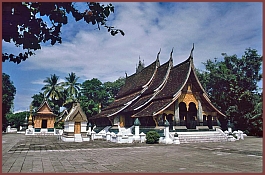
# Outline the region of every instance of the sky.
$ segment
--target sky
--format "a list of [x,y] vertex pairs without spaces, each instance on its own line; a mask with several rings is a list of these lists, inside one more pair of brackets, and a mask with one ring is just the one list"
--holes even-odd
[[[173,65],[177,65],[188,58],[193,44],[195,45],[193,53],[195,67],[204,71],[204,66],[202,63],[215,58],[222,59],[221,53],[226,53],[230,55],[236,54],[239,58],[243,55],[246,48],[250,48],[258,50],[258,54],[262,55],[262,22],[263,10],[261,2],[239,2],[235,3],[229,2],[225,3],[215,2],[172,2],[168,3],[148,2],[117,2],[113,3],[116,12],[110,15],[107,24],[123,30],[126,36],[119,35],[111,36],[103,26],[100,31],[96,29],[96,26],[88,25],[83,21],[75,22],[73,18],[68,18],[68,24],[63,26],[61,35],[63,43],[52,46],[43,43],[41,50],[36,51],[36,54],[18,65],[11,62],[6,62],[2,63],[2,72],[8,74],[16,89],[16,93],[14,103],[14,112],[29,110],[33,95],[39,93],[44,85],[43,80],[52,74],[56,74],[61,82],[65,80],[69,73],[74,72],[79,78],[80,83],[93,78],[98,78],[101,82],[114,81],[121,77],[125,77],[125,72],[129,75],[135,74],[136,66],[140,59],[147,66],[155,60],[160,49],[161,49],[160,60],[161,65],[169,60],[171,52],[173,48]],[[13,43],[6,43],[2,41],[2,48],[3,52],[21,52],[23,48],[16,48]],[[76,6],[83,10],[82,4],[76,3]]]

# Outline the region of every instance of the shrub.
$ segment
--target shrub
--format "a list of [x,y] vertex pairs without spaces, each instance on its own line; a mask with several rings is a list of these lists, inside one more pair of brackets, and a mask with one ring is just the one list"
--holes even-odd
[[158,132],[154,131],[148,131],[146,135],[146,142],[147,144],[151,144],[158,143],[159,142],[160,134],[159,136]]

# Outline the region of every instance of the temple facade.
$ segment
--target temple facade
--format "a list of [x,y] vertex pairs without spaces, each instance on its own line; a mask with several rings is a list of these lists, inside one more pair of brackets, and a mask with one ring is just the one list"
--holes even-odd
[[74,141],[76,142],[89,141],[89,139],[87,136],[87,118],[85,114],[81,108],[79,103],[73,103],[72,107],[69,113],[65,113],[64,118],[63,116],[62,121],[64,121],[64,129],[62,137],[63,142],[64,141]]
[[218,110],[211,102],[206,92],[200,83],[196,75],[193,60],[193,48],[189,57],[183,62],[173,67],[172,49],[169,60],[160,66],[159,56],[160,52],[159,52],[155,61],[146,67],[136,70],[136,73],[130,76],[126,77],[125,85],[120,90],[115,98],[114,102],[104,109],[98,114],[90,118],[89,121],[97,126],[113,126],[118,125],[121,127],[128,127],[132,126],[136,118],[138,118],[142,127],[156,127],[163,126],[165,121],[168,121],[171,129],[180,126],[184,126],[188,129],[196,129],[197,126],[208,126],[210,130],[215,126],[225,124],[224,117],[226,116]]
[[33,117],[33,121],[34,125],[35,133],[54,133],[54,127],[55,119],[57,115],[53,113],[52,109],[51,108],[46,100],[44,100],[37,110]]

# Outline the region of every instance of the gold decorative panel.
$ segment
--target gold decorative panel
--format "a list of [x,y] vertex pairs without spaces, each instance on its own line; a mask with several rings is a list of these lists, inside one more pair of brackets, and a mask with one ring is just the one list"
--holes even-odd
[[188,93],[184,94],[180,94],[182,95],[180,96],[178,102],[181,103],[179,102],[183,102],[186,104],[187,110],[189,106],[189,103],[193,102],[196,106],[197,110],[198,108],[198,102],[195,97],[192,93]]

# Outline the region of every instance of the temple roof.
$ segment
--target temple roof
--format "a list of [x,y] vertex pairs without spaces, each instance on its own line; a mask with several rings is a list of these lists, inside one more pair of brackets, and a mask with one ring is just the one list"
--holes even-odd
[[181,94],[186,84],[191,82],[195,86],[197,91],[200,95],[202,102],[208,104],[207,107],[219,113],[220,115],[225,116],[216,108],[212,104],[205,91],[201,85],[196,75],[194,68],[193,61],[192,50],[190,56],[183,62],[173,67],[172,50],[170,60],[164,64],[158,67],[158,59],[150,65],[142,70],[141,72],[134,74],[126,79],[125,85],[121,89],[116,98],[114,102],[106,108],[102,110],[103,111],[90,119],[94,119],[104,117],[108,117],[113,116],[119,113],[130,113],[134,117],[142,117],[153,116],[158,114],[165,110],[172,104],[176,101]]
[[125,96],[143,89],[143,88],[149,84],[152,79],[152,78],[154,75],[156,68],[157,68],[158,60],[157,60],[152,63],[152,64],[147,67],[146,67],[141,71],[138,73],[136,73],[126,78],[124,86],[121,89],[118,93],[116,97],[116,98],[120,98]]
[[166,107],[173,102],[173,98],[176,93],[182,89],[187,79],[189,73],[191,61],[191,58],[188,58],[187,60],[182,63],[175,66],[171,69],[165,85],[163,87],[154,98],[153,98],[151,103],[146,107],[131,117],[137,117],[152,116],[161,109]]
[[191,64],[191,58],[188,58],[187,60],[173,67],[170,71],[170,73],[166,83],[162,90],[159,93],[155,98],[154,100],[169,98],[173,98],[173,97],[178,91],[182,89],[183,85],[185,85],[186,82],[189,75],[190,68]]
[[66,117],[65,117],[64,121],[66,122],[70,121],[81,122],[87,122],[87,118],[85,114],[80,106],[80,104],[78,103],[73,103],[73,105],[70,111]]
[[158,68],[156,73],[149,86],[148,86],[147,90],[142,93],[140,98],[133,104],[124,111],[125,112],[133,111],[134,110],[138,110],[138,108],[143,107],[151,100],[154,98],[157,93],[156,92],[160,89],[161,89],[167,78],[168,73],[172,65],[173,64],[171,58],[169,61],[159,67]]
[[117,99],[107,107],[102,110],[102,112],[92,117],[89,118],[91,119],[98,118],[107,117],[111,116],[117,113],[118,111],[119,113],[121,109],[125,109],[126,107],[130,105],[130,103],[131,103],[138,98],[141,92],[142,91],[139,91],[134,93],[121,98]]
[[41,105],[40,105],[36,111],[36,114],[35,112],[34,116],[45,115],[52,115],[56,116],[58,115],[54,114],[52,109],[46,100],[45,98],[44,100]]

